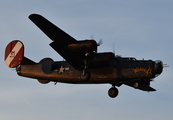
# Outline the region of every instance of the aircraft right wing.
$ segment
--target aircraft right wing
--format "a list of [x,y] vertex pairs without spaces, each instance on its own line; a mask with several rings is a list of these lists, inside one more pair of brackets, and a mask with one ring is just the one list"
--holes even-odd
[[67,46],[70,44],[76,43],[78,41],[66,33],[56,26],[46,19],[40,15],[36,14],[31,14],[29,17],[30,20],[36,25],[53,41],[50,45],[53,49],[57,52],[70,64],[76,69],[82,68],[80,67],[83,66],[84,62],[84,56],[82,54],[76,53],[73,52],[69,50]]
[[43,31],[51,40],[56,41],[60,43],[65,45],[72,44],[78,41],[76,40],[72,37],[53,24],[42,16],[37,14],[31,14],[29,17],[29,19]]
[[[152,80],[148,79],[150,80],[141,80],[128,83],[124,83],[124,84],[135,88],[141,90],[150,92],[151,91],[156,91],[154,88],[150,87],[150,81]],[[134,85],[137,81],[138,83],[138,87],[134,87]]]

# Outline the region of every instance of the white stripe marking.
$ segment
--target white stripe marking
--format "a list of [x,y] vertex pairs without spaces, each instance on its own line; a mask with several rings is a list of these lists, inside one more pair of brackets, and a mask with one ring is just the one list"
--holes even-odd
[[[19,42],[17,42],[17,43],[10,53],[9,54],[5,61],[6,65],[9,67],[11,66],[9,66],[15,57],[18,53],[20,49],[21,49],[23,45]],[[14,57],[13,55],[12,57],[14,51],[15,53]]]

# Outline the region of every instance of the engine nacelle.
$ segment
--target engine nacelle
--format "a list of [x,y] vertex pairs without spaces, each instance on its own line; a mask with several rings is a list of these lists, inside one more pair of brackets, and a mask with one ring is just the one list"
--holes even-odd
[[98,53],[95,55],[93,60],[90,61],[92,62],[109,62],[114,58],[114,54],[111,52],[107,52],[103,53]]
[[97,51],[97,44],[95,40],[85,40],[83,41],[79,41],[73,44],[68,45],[68,47],[71,51],[76,52],[90,52]]
[[90,67],[94,66],[97,67],[95,66],[99,67],[101,66],[104,67],[102,66],[106,67],[110,65],[110,61],[114,60],[115,56],[114,57],[114,53],[110,52],[107,52],[103,53],[99,53],[95,54],[94,58],[89,61],[90,62],[89,66],[90,64]]

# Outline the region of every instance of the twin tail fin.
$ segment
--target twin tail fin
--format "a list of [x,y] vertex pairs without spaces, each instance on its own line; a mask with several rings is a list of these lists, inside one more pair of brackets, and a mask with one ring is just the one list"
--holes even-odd
[[34,64],[36,63],[31,60],[25,57],[24,56],[24,46],[22,42],[18,40],[13,40],[15,41],[11,41],[6,47],[5,52],[5,56],[4,60],[6,65],[10,68],[14,68],[20,65],[27,64]]

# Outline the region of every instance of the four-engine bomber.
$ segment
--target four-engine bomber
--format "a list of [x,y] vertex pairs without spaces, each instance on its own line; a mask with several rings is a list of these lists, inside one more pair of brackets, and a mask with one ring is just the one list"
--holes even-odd
[[118,89],[114,86],[120,86],[123,84],[145,91],[156,91],[150,85],[151,80],[161,74],[163,69],[163,65],[162,61],[156,60],[158,61],[146,60],[137,60],[132,57],[125,57],[115,56],[113,52],[108,52],[98,53],[97,48],[100,44],[93,40],[84,40],[78,41],[66,33],[46,19],[40,15],[36,14],[33,14],[28,17],[53,41],[50,45],[53,49],[63,57],[67,61],[55,61],[50,58],[45,58],[41,60],[41,61],[37,63],[24,56],[24,46],[22,42],[18,40],[14,40],[7,45],[5,52],[5,62],[8,67],[12,68],[16,68],[17,74],[21,76],[37,79],[41,84],[46,84],[52,81],[56,84],[57,82],[77,84],[103,84],[107,83],[112,85],[108,92],[109,96],[113,98],[118,95]]

